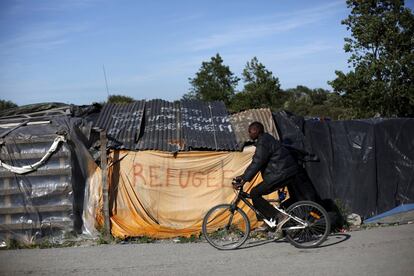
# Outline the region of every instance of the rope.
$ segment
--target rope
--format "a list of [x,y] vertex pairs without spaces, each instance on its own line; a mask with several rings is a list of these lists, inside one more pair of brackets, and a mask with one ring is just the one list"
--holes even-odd
[[49,157],[56,151],[60,142],[66,142],[66,140],[64,136],[58,135],[55,139],[53,143],[46,154],[41,158],[41,160],[33,164],[20,167],[12,166],[5,163],[0,160],[0,167],[2,167],[11,172],[19,174],[23,174],[34,171],[35,170],[44,164]]

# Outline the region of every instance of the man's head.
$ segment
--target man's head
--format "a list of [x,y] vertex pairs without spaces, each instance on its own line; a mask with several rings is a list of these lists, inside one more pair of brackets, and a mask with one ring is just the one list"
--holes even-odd
[[249,136],[252,140],[256,140],[259,136],[260,134],[264,133],[264,127],[262,123],[256,121],[250,124],[248,129],[249,135]]

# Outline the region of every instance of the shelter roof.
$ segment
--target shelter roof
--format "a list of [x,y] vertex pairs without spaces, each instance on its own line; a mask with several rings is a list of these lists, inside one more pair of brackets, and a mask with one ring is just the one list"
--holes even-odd
[[143,100],[127,104],[113,104],[111,103],[105,104],[101,111],[95,126],[106,131],[109,139],[109,147],[131,149],[135,148],[136,142],[138,139],[143,118],[145,105],[145,101]]
[[111,141],[110,147],[119,149],[156,150],[169,151],[173,152],[178,151],[198,149],[217,150],[237,150],[239,149],[233,129],[230,123],[228,113],[223,102],[204,102],[196,100],[187,100],[172,102],[157,99],[148,101],[140,101],[130,104],[106,104],[103,108],[95,126],[106,130]]
[[[86,119],[89,131],[91,127],[105,130],[109,139],[108,146],[113,149],[144,150],[156,150],[174,152],[180,151],[203,150],[237,151],[241,149],[249,139],[247,132],[248,125],[255,120],[263,123],[266,131],[278,138],[277,132],[270,109],[255,109],[229,115],[224,103],[219,101],[206,102],[198,100],[184,100],[172,102],[157,99],[148,101],[142,100],[124,104],[107,103],[103,107],[99,105],[81,106],[68,105],[57,103],[36,104],[17,108],[0,113],[0,125],[17,128],[34,124],[50,122],[53,117],[65,116]],[[5,129],[2,133],[11,132]]]

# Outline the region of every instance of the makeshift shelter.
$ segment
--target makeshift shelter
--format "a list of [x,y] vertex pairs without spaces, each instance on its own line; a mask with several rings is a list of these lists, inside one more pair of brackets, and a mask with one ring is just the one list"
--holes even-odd
[[[250,162],[253,149],[241,151],[248,139],[242,133],[248,122],[262,121],[269,132],[277,136],[269,109],[253,110],[229,116],[223,103],[194,101],[169,102],[160,100],[134,102],[130,104],[106,104],[98,114],[93,107],[79,107],[60,104],[35,105],[16,109],[0,115],[1,132],[3,136],[0,175],[1,180],[0,193],[0,241],[15,239],[26,244],[50,237],[59,242],[73,232],[96,233],[96,229],[104,227],[106,217],[111,219],[111,232],[118,237],[145,235],[156,237],[188,236],[200,232],[202,216],[213,205],[231,200],[233,193],[230,180],[235,176],[241,174]],[[107,160],[105,151],[99,151],[99,142],[109,149]],[[108,144],[99,138],[103,135],[108,137]],[[106,205],[110,205],[110,212],[104,210]],[[259,175],[251,185],[261,180]],[[109,196],[104,190],[109,186]],[[110,199],[105,203],[105,194]],[[105,169],[107,163],[109,170]]]
[[[229,116],[223,102],[212,102],[190,101],[170,102],[159,100],[151,101],[119,105],[108,104],[104,106],[96,124],[98,128],[104,129],[108,134],[110,148],[109,191],[112,235],[119,237],[136,236],[144,235],[160,238],[180,236],[189,236],[200,232],[203,216],[214,205],[225,202],[230,202],[234,195],[231,183],[232,178],[243,173],[244,169],[249,165],[253,153],[252,149],[241,151],[248,138],[241,132],[247,132],[247,125],[254,121],[263,121],[267,131],[278,137],[269,109],[252,110]],[[253,186],[260,181],[260,175],[249,185]],[[249,212],[254,224],[255,216],[250,210]]]
[[[339,201],[350,211],[368,218],[403,204],[413,203],[414,199],[414,119],[383,119],[346,121],[308,120],[287,112],[272,113],[269,109],[250,110],[230,115],[222,102],[176,101],[151,100],[134,102],[129,104],[107,104],[100,110],[94,106],[80,107],[54,103],[23,108],[0,113],[0,247],[10,238],[29,243],[48,236],[61,241],[71,232],[95,234],[99,228],[110,226],[111,233],[116,237],[140,236],[144,235],[159,238],[186,236],[199,233],[203,216],[213,205],[230,201],[234,195],[230,179],[242,173],[249,164],[254,151],[246,133],[247,126],[254,121],[261,121],[269,133],[294,147],[312,152],[319,157],[319,162],[307,163],[303,174],[299,176],[298,182],[303,183],[309,177],[321,200]],[[246,189],[250,189],[262,180],[259,173]],[[254,213],[246,209],[254,227],[256,223]]]

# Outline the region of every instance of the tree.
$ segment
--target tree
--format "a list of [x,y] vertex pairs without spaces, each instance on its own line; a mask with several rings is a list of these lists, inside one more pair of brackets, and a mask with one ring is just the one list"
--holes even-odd
[[310,95],[312,93],[312,89],[309,88],[305,86],[299,85],[295,88],[291,88],[286,90],[285,92],[287,95],[286,100],[283,105],[283,109],[285,109],[302,116],[308,116],[313,105],[312,99]]
[[117,103],[115,104],[124,103],[131,103],[135,101],[132,97],[120,95],[109,95],[107,101],[109,103]]
[[404,0],[385,0],[355,1],[347,0],[347,5],[351,12],[347,19],[341,21],[352,34],[352,38],[345,38],[344,51],[350,54],[349,65],[353,70],[347,73],[336,71],[337,78],[330,82],[335,91],[343,95],[345,106],[354,108],[358,117],[369,117],[377,114],[390,117],[397,116],[403,117],[414,116],[414,84],[413,80],[414,72],[414,16],[411,10],[404,8]]
[[6,110],[12,108],[17,107],[18,105],[10,101],[6,100],[0,100],[0,111]]
[[249,62],[247,62],[242,74],[245,83],[243,91],[236,94],[232,101],[231,107],[232,111],[238,111],[253,108],[259,108],[264,107],[275,108],[278,104],[281,105],[281,94],[280,84],[278,78],[274,77],[272,72],[266,69],[264,65],[258,61],[257,57],[255,57]]
[[228,66],[223,65],[223,60],[217,52],[216,56],[213,56],[209,62],[202,62],[201,68],[199,69],[194,78],[189,78],[191,86],[190,91],[182,97],[185,99],[200,99],[206,101],[210,101],[219,100],[224,101],[226,105],[229,105],[232,97],[234,96],[235,90],[239,80],[230,70]]
[[288,110],[294,113],[302,116],[319,117],[327,117],[333,119],[351,119],[353,114],[349,109],[344,107],[341,96],[337,93],[320,88],[315,89],[311,89],[305,86],[299,85],[295,88],[287,89],[285,92],[287,100],[283,103],[283,109]]
[[326,100],[328,99],[329,91],[321,88],[317,88],[319,89],[314,89],[309,92],[309,95],[312,102],[312,105],[323,105]]

